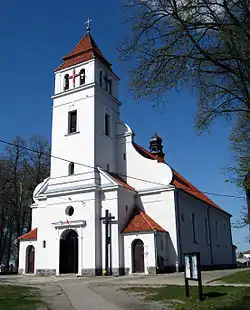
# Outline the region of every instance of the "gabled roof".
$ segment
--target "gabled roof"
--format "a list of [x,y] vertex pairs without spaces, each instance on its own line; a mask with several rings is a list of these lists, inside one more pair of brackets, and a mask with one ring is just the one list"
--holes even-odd
[[88,32],[79,42],[72,52],[71,52],[67,55],[63,57],[63,62],[56,70],[55,68],[55,72],[75,65],[80,63],[86,61],[96,58],[97,58],[103,63],[110,69],[112,65],[103,55],[92,37]]
[[135,211],[132,217],[127,225],[123,230],[124,233],[134,232],[149,231],[157,231],[166,232],[165,230],[150,217],[143,211],[139,209],[135,209]]
[[36,241],[37,239],[37,233],[38,229],[36,228],[27,233],[22,236],[21,235],[18,239],[21,241]]
[[107,173],[114,179],[115,179],[116,182],[120,184],[118,185],[120,185],[130,190],[136,191],[135,190],[135,189],[122,179],[122,177],[117,174],[112,172],[107,172],[106,170],[106,174]]
[[[193,185],[188,181],[180,174],[176,171],[177,170],[172,169],[173,174],[173,178],[170,184],[171,184],[189,194],[197,198],[221,211],[230,215],[229,213],[225,211],[216,204],[209,198]],[[135,143],[134,142],[134,146],[139,153],[143,156],[149,159],[157,160],[159,161],[159,159],[154,155],[145,149],[141,146]],[[163,162],[162,159],[160,162]]]

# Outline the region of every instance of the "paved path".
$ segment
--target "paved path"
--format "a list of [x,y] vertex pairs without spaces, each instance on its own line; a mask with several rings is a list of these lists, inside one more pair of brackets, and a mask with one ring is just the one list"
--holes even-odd
[[[59,277],[55,278],[20,277],[5,278],[6,279],[0,279],[0,283],[15,285],[25,285],[37,287],[41,290],[42,300],[46,303],[47,307],[46,310],[165,310],[163,309],[173,310],[173,308],[157,303],[147,303],[140,299],[138,295],[128,294],[126,292],[119,290],[119,286],[117,287],[110,285],[105,285],[103,280],[101,285],[97,284],[90,284],[90,278],[63,278]],[[37,310],[45,310],[45,308],[43,307]]]
[[[124,309],[131,310],[153,310],[172,309],[169,307],[154,303],[146,303],[137,296],[130,294],[129,295],[123,291],[119,290],[120,287],[131,286],[138,286],[180,285],[184,285],[184,277],[183,273],[175,273],[171,274],[152,276],[138,275],[118,277],[98,277],[90,278],[84,277],[78,278],[75,276],[45,277],[25,276],[0,276],[0,284],[4,283],[35,286],[40,288],[44,299],[48,305],[49,309],[58,310],[120,310]],[[235,269],[233,270],[223,270],[202,272],[203,284],[213,286],[219,283],[209,283],[212,281],[223,276],[247,269]],[[189,283],[196,285],[196,282]]]
[[154,303],[146,303],[135,295],[129,295],[122,291],[118,290],[114,287],[102,285],[90,285],[84,282],[80,281],[73,282],[65,281],[60,283],[60,285],[72,303],[73,309],[78,310],[126,310],[154,310],[173,309],[162,305]]

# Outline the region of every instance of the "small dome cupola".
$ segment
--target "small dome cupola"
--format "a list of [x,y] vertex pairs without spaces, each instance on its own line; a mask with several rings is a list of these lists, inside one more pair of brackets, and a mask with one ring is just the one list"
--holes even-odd
[[163,147],[162,143],[162,139],[158,136],[156,132],[155,133],[150,140],[150,150],[152,154],[162,154]]
[[165,154],[163,152],[162,138],[158,136],[156,132],[155,133],[151,138],[150,141],[150,147],[149,145],[150,151],[151,153],[157,157],[158,161],[163,162],[164,162],[164,156]]

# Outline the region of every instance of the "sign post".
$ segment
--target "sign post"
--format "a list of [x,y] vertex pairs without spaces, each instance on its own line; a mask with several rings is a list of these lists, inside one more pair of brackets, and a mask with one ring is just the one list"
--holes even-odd
[[189,290],[189,280],[198,281],[198,285],[199,299],[200,301],[204,301],[203,300],[202,281],[201,276],[200,257],[200,253],[198,252],[195,252],[191,253],[185,253],[184,255],[185,269],[185,292],[187,297],[191,296],[190,295]]

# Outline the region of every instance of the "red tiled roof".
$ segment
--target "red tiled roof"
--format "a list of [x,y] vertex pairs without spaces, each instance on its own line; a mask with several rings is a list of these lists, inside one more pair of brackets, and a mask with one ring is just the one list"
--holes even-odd
[[130,220],[128,224],[123,231],[124,233],[133,232],[147,231],[151,231],[158,230],[156,231],[166,232],[165,230],[150,217],[144,212],[142,210],[138,209],[139,210],[135,210],[135,212]]
[[250,250],[243,252],[243,254],[250,254]]
[[143,156],[149,159],[155,159],[153,160],[157,159],[154,155],[141,146],[133,142],[133,144],[137,151]]
[[117,174],[112,172],[108,172],[119,184],[128,189],[131,190],[135,191],[135,188],[134,188],[127,183]]
[[22,236],[21,235],[18,239],[21,241],[36,241],[37,239],[37,233],[38,229],[36,228],[27,233]]
[[97,58],[105,64],[109,69],[112,65],[103,55],[95,42],[92,37],[88,32],[79,42],[72,52],[67,55],[63,57],[63,62],[56,70],[55,68],[55,72],[72,66],[85,61],[93,59],[96,57]]
[[[171,182],[171,184],[182,190],[199,199],[226,213],[229,214],[221,208],[216,204],[209,198],[199,190],[182,176],[176,170],[172,169],[173,173],[173,178]],[[145,149],[141,146],[135,143],[134,144],[134,145],[138,152],[143,156],[147,158],[157,160],[157,156],[154,155]]]
[[216,204],[209,198],[188,181],[176,171],[173,169],[172,168],[173,173],[173,177],[174,176],[172,181],[171,184],[184,191],[209,204],[222,211],[224,211]]

